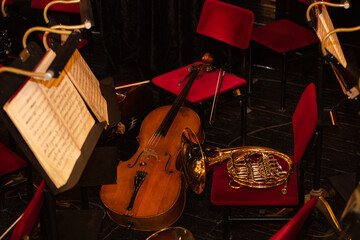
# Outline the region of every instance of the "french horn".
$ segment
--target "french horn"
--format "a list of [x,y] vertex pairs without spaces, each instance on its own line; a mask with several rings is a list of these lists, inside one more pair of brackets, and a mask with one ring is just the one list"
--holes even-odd
[[229,183],[230,187],[237,189],[242,187],[259,188],[270,188],[282,185],[285,186],[281,189],[282,194],[287,194],[287,188],[290,177],[294,170],[294,166],[290,157],[280,152],[270,148],[257,146],[247,146],[221,149],[217,147],[211,148],[203,148],[199,142],[196,136],[191,129],[187,128],[182,132],[181,143],[181,158],[185,175],[189,185],[195,193],[199,194],[203,191],[206,179],[205,167],[222,162],[227,161],[227,169],[230,179]]
[[188,230],[184,228],[180,227],[169,227],[160,230],[156,232],[147,238],[145,239],[148,240],[193,240],[195,239],[192,233]]

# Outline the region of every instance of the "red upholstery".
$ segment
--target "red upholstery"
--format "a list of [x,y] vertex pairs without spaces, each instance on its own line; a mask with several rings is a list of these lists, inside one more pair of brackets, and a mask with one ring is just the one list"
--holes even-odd
[[[250,11],[230,4],[215,0],[207,0],[204,4],[197,28],[198,33],[224,42],[239,48],[242,49],[246,49],[249,45],[250,39],[249,37],[251,33],[253,25],[254,19],[254,14]],[[240,24],[234,24],[234,22],[238,23]]]
[[[219,72],[219,69],[210,73],[204,72],[203,76],[199,79],[195,80],[186,98],[188,100],[193,103],[200,102],[209,98],[214,95]],[[168,91],[178,95],[186,84],[187,81],[183,81],[180,87],[178,84],[185,76],[189,74],[188,69],[189,65],[184,67],[183,67],[167,73],[156,77],[153,79],[153,83],[158,86]],[[242,86],[246,84],[246,81],[243,79],[227,73],[224,77],[221,88],[221,93]],[[195,64],[200,64],[203,62],[196,62]]]
[[286,19],[283,19],[266,25],[254,28],[251,35],[251,39],[279,53],[287,52],[317,43],[319,40],[310,29],[301,26],[293,22]]
[[314,197],[307,202],[287,224],[278,231],[275,235],[270,238],[270,240],[291,240],[296,239],[296,237],[301,228],[308,217],[309,215],[315,207],[318,200],[318,198]]
[[[265,189],[257,189],[244,187],[240,189],[234,189],[229,186],[230,177],[228,176],[226,163],[223,163],[213,168],[213,174],[211,194],[211,202],[215,205],[247,205],[258,206],[283,205],[294,206],[298,205],[298,189],[296,164],[294,166],[294,171],[290,178],[287,189],[288,191],[287,195],[282,195],[281,190],[283,186]],[[295,146],[293,151],[296,151],[296,159],[292,158],[293,162],[298,164],[310,139],[315,129],[317,121],[317,109],[315,85],[312,83],[307,86],[302,95],[293,116],[294,142]]]
[[0,142],[0,176],[7,174],[20,169],[24,168],[28,166],[27,162],[20,157]]
[[29,235],[34,226],[37,221],[44,201],[44,197],[43,192],[45,184],[43,180],[40,184],[38,189],[36,193],[31,201],[25,210],[21,218],[17,224],[16,225],[12,234],[11,240],[18,240],[22,239],[22,235],[23,236]]
[[[254,20],[254,16],[252,12],[230,4],[215,0],[208,0],[204,3],[196,32],[227,43],[239,48],[243,49],[247,48],[249,44],[251,31]],[[217,70],[210,73],[204,73],[202,77],[195,81],[188,94],[186,99],[194,103],[202,101],[214,96],[219,71]],[[181,68],[159,76],[153,79],[154,84],[166,90],[175,94],[179,94],[186,83],[186,80],[179,87],[178,84],[188,73],[188,66],[186,66]],[[221,93],[246,85],[246,80],[227,73],[224,78],[221,88]],[[199,64],[199,62],[193,64]]]
[[293,124],[294,144],[294,162],[299,163],[309,141],[312,136],[317,124],[318,119],[318,115],[316,101],[316,90],[315,86],[312,82],[304,91],[295,111],[293,115],[293,119],[292,120]]
[[[55,4],[50,7],[49,10],[59,11],[64,12],[76,13],[80,13],[79,3],[69,4],[62,4],[58,3],[60,4]],[[44,9],[49,2],[52,2],[52,0],[32,0],[31,3],[31,7],[34,8],[40,9]]]
[[219,165],[215,166],[213,172],[212,184],[211,193],[211,202],[215,205],[235,205],[256,206],[260,205],[262,206],[285,205],[294,206],[298,204],[298,193],[296,173],[296,167],[294,172],[290,178],[287,190],[289,192],[285,195],[281,194],[282,185],[277,187],[264,189],[260,189],[250,188],[244,187],[240,189],[234,189],[229,186],[230,179],[228,175],[227,168],[226,164],[228,163],[224,162]]
[[5,4],[6,5],[8,5],[13,4],[13,0],[4,0],[6,1]]

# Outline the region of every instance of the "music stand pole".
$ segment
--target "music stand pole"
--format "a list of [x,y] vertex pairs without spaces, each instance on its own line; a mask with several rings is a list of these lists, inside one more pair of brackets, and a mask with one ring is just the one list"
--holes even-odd
[[324,190],[320,188],[321,171],[322,151],[323,138],[324,116],[324,106],[323,102],[324,86],[324,60],[321,49],[321,44],[319,44],[319,48],[317,60],[317,92],[318,100],[317,98],[318,110],[318,118],[316,142],[315,155],[314,171],[313,188],[310,192],[310,196],[323,196]]

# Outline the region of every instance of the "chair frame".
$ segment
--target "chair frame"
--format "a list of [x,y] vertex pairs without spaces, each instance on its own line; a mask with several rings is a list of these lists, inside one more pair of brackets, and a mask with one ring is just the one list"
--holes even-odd
[[[218,25],[214,24],[214,28],[210,31],[207,26],[215,20],[207,14],[203,15],[204,9],[210,12],[214,9],[214,2],[216,6],[222,9],[221,14],[228,10],[233,14],[232,10],[237,11],[238,6],[219,1],[213,1],[207,0],[204,4],[198,24],[197,31],[198,35],[202,37],[206,40],[211,39],[210,41],[215,41],[212,43],[221,44],[226,44],[227,50],[228,65],[231,73],[231,58],[232,48],[236,48],[236,51],[241,50],[240,61],[241,61],[240,72],[241,70],[240,77],[246,82],[243,86],[237,87],[228,91],[234,93],[232,99],[227,99],[222,103],[230,103],[235,101],[240,104],[241,122],[240,128],[241,132],[242,145],[246,145],[247,113],[248,91],[249,75],[248,66],[250,58],[249,53],[250,36],[254,17],[253,13],[248,10],[241,8],[244,13],[242,16],[245,22],[249,22],[249,25],[235,25],[234,29],[222,32],[223,29],[218,30]],[[194,102],[186,101],[186,103],[196,109],[202,121],[202,125],[205,131],[209,126],[208,115],[206,111],[209,103],[213,98],[209,98],[199,102]],[[163,105],[166,101],[165,96],[168,91],[159,87],[160,91],[160,100]],[[234,42],[234,38],[239,38],[240,35],[240,40]],[[225,92],[220,95],[226,94]],[[219,103],[218,106],[223,104]],[[209,5],[206,5],[207,1]],[[217,35],[218,31],[220,35]],[[228,8],[233,7],[235,8]]]
[[[298,201],[297,205],[269,205],[265,206],[261,205],[221,205],[223,210],[224,234],[224,239],[230,239],[230,233],[231,221],[245,222],[254,221],[260,222],[277,221],[290,221],[295,214],[304,204],[305,193],[304,180],[304,167],[305,157],[309,155],[310,145],[313,149],[316,145],[315,143],[317,140],[317,128],[316,123],[314,131],[311,136],[305,147],[303,142],[301,145],[301,139],[304,140],[303,137],[298,138],[305,135],[298,135],[294,136],[294,145],[293,150],[298,159],[300,153],[301,159],[295,160],[296,167],[295,165],[296,170]],[[235,207],[238,209],[252,207],[250,208],[258,209],[260,214],[242,217],[232,217],[230,210]],[[276,215],[266,216],[264,209],[275,209],[277,208],[282,208],[293,209],[293,212],[291,214],[281,215]],[[303,113],[302,111],[305,105],[301,105],[303,106],[297,111],[296,109],[293,115],[293,132],[296,128],[296,132],[299,133],[298,128],[294,127],[294,123],[298,123],[297,119],[299,119],[299,114]],[[295,138],[298,143],[300,140],[300,144],[295,150]],[[305,148],[303,154],[302,152],[303,146]],[[300,99],[298,105],[302,99],[303,95]],[[304,136],[310,136],[309,134]],[[296,113],[296,118],[294,117]]]
[[[286,91],[288,72],[288,68],[287,66],[289,61],[289,55],[297,51],[303,51],[308,49],[312,47],[314,47],[314,45],[318,45],[318,43],[315,43],[298,48],[292,50],[279,53],[272,49],[266,46],[251,39],[250,47],[249,47],[251,52],[253,52],[253,49],[255,44],[263,47],[270,50],[275,53],[280,55],[280,81],[281,86],[280,87],[280,109],[278,109],[282,112],[286,111]],[[253,82],[252,65],[253,67],[252,56],[250,60],[249,71],[248,69],[249,75],[249,91],[250,93],[252,86]],[[319,51],[317,50],[316,49],[316,53],[305,54],[300,57],[305,57],[315,54],[319,55]],[[306,0],[297,0],[299,2],[306,3]],[[299,57],[295,57],[291,59],[293,61],[298,59]],[[289,16],[284,16],[283,15],[284,19],[289,19]],[[277,15],[277,18],[275,22],[281,20]],[[291,0],[291,1],[295,1],[296,0]],[[289,15],[289,13],[286,14]]]
[[[5,198],[6,192],[8,192],[14,190],[24,185],[26,185],[28,199],[31,200],[34,194],[33,190],[32,179],[32,170],[30,164],[28,164],[28,165],[22,168],[16,169],[16,170],[0,176],[0,211],[2,211],[6,210],[6,196]],[[6,185],[7,181],[11,175],[21,173],[19,172],[24,172],[24,178],[20,180],[10,184]],[[14,143],[12,143],[12,138],[10,138],[10,142],[14,145]]]

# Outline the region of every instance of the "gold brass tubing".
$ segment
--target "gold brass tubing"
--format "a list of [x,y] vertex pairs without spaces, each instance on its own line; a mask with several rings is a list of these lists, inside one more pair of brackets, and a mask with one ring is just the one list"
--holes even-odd
[[188,230],[184,228],[180,227],[168,227],[160,230],[147,237],[146,240],[158,240],[163,239],[182,240],[193,240],[195,239],[192,233]]
[[37,26],[39,27],[33,27],[28,29],[25,33],[23,37],[22,42],[24,49],[26,49],[26,41],[29,34],[35,31],[39,31],[48,32],[59,34],[67,34],[67,35],[71,34],[71,31],[65,30],[61,30],[53,29],[45,27],[41,27]]
[[326,56],[325,43],[328,37],[331,35],[335,33],[342,32],[352,32],[360,30],[360,26],[355,26],[357,27],[347,28],[338,28],[333,30],[326,34],[326,35],[323,40],[321,44],[321,49],[324,56]]
[[325,216],[328,221],[332,226],[334,228],[339,232],[340,232],[341,234],[342,230],[338,221],[335,215],[327,201],[321,196],[319,196],[319,201],[317,201],[316,206]]
[[335,123],[334,116],[332,110],[329,112],[331,119],[332,125],[335,126],[336,124]]
[[7,67],[5,66],[0,68],[0,73],[3,72],[9,72],[17,74],[31,77],[35,77],[45,79],[45,73],[38,73],[30,71],[28,71],[12,67]]
[[1,6],[1,10],[3,17],[6,17],[7,15],[5,11],[5,4],[6,0],[2,0]]
[[345,7],[343,8],[348,9],[350,6],[348,2],[346,2],[343,4],[338,4],[326,2],[320,1],[319,2],[315,2],[309,5],[308,9],[307,7],[306,15],[307,21],[310,21],[311,19],[310,14],[310,10],[315,6],[320,5],[324,5],[334,7]]
[[[82,25],[55,25],[49,28],[51,29],[64,30],[64,29],[69,30],[81,29],[85,28],[85,24],[80,24]],[[48,44],[47,43],[47,37],[50,31],[48,31],[44,33],[43,38],[43,44],[45,49],[48,50],[49,48]]]
[[71,4],[78,3],[81,1],[79,0],[74,0],[70,1],[72,0],[67,1],[63,0],[64,1],[59,0],[57,1],[52,1],[48,3],[45,7],[43,12],[43,16],[46,24],[47,22],[48,24],[49,20],[47,16],[47,12],[49,7],[55,4]]

